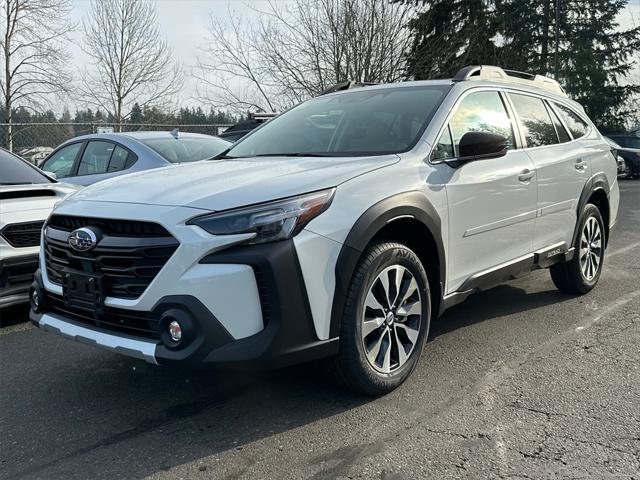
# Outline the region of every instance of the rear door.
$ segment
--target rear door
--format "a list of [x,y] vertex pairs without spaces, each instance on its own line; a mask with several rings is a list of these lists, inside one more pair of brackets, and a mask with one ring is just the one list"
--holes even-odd
[[526,152],[534,163],[537,172],[538,184],[538,208],[533,241],[534,251],[565,242],[569,249],[577,217],[577,205],[583,187],[590,176],[590,166],[588,156],[578,141],[573,138],[558,113],[547,101],[540,97],[523,93],[510,92],[508,95],[518,119]]
[[449,157],[457,157],[460,138],[469,131],[484,131],[501,134],[509,139],[510,149],[504,157],[470,162],[459,167],[442,170],[444,176],[449,210],[449,241],[447,294],[458,290],[467,279],[495,267],[501,267],[531,253],[537,198],[535,167],[526,153],[519,149],[515,128],[501,92],[490,89],[475,89],[466,93],[458,103],[434,150],[432,162],[444,161]]

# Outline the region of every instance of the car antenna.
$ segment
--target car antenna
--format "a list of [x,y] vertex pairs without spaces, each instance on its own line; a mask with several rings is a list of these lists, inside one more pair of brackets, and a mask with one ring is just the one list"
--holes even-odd
[[179,137],[179,130],[180,129],[176,128],[169,133],[176,139],[180,138]]

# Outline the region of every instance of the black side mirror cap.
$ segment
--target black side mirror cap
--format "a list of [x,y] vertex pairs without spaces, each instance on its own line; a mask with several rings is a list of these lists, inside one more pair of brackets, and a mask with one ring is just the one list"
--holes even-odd
[[508,138],[502,135],[488,132],[478,132],[472,131],[464,134],[461,139],[459,145],[459,157],[446,162],[451,166],[455,168],[465,163],[478,160],[497,158],[506,155],[508,148]]

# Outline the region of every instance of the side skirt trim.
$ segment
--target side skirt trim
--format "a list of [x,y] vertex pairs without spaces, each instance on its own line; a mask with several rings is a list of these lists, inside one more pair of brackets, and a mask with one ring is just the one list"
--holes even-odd
[[569,261],[573,257],[574,249],[568,249],[566,242],[561,242],[536,251],[495,267],[477,273],[468,278],[455,292],[444,296],[439,313],[440,315],[447,309],[463,301],[471,294],[497,286],[505,281],[517,278],[535,269],[547,268],[556,263]]

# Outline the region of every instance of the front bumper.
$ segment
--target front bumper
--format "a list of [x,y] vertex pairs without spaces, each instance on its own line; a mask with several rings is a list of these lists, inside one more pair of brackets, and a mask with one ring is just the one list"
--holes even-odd
[[[37,290],[41,301],[37,312],[32,308],[30,316],[34,325],[72,339],[157,364],[179,364],[195,368],[225,366],[245,366],[263,368],[278,367],[325,357],[337,353],[338,339],[319,340],[315,330],[305,286],[293,241],[285,241],[271,244],[233,247],[206,255],[200,259],[196,267],[211,272],[219,265],[223,271],[233,272],[235,267],[242,267],[251,271],[252,281],[246,287],[234,286],[235,293],[225,289],[226,298],[212,289],[209,296],[213,303],[241,304],[245,295],[251,297],[252,285],[256,286],[264,329],[243,338],[236,338],[207,305],[193,294],[165,295],[146,311],[134,310],[137,317],[147,316],[159,325],[159,335],[155,338],[144,338],[117,331],[117,318],[123,319],[133,311],[119,306],[107,305],[104,312],[82,317],[64,313],[64,309],[55,307],[61,304],[63,297],[46,289],[41,273],[36,274],[33,288]],[[172,319],[177,319],[183,327],[184,341],[179,345],[173,344],[164,333]],[[244,318],[235,318],[238,323]],[[107,312],[108,318],[101,316]]]
[[0,259],[0,308],[28,302],[29,289],[33,280],[33,275],[38,266],[38,254],[25,255],[16,256]]

